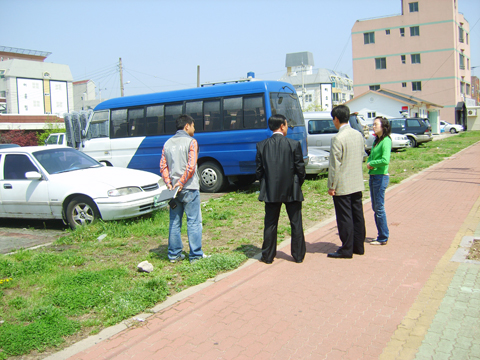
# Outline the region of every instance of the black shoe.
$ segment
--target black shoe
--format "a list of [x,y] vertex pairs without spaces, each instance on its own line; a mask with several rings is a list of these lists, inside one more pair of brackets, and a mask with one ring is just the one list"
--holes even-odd
[[273,261],[268,261],[262,257],[261,257],[260,261],[265,263],[266,264],[272,264]]
[[304,261],[302,260],[295,260],[296,263],[301,263]]
[[328,253],[327,257],[336,258],[341,258],[350,259],[354,256],[350,255],[346,255],[341,252],[337,251],[333,253]]
[[353,251],[353,254],[358,255],[364,255],[364,252],[359,252]]

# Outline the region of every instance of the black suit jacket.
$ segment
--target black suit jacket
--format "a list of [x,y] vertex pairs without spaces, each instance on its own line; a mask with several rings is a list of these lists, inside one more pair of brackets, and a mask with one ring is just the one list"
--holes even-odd
[[284,202],[302,201],[304,200],[301,188],[305,178],[305,166],[300,142],[295,140],[290,139],[280,134],[274,134],[269,138],[257,143],[256,166],[256,175],[258,180],[260,180],[260,191],[259,200],[266,202]]

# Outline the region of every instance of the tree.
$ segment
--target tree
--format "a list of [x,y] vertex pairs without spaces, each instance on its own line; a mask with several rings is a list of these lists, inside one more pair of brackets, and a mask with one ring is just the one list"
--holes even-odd
[[0,139],[0,143],[7,144],[16,144],[22,146],[34,146],[38,145],[38,140],[36,131],[14,130],[10,130],[12,131],[7,131],[1,134]]

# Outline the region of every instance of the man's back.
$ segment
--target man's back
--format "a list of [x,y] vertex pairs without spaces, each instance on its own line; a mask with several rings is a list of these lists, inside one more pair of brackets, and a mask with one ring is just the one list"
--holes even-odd
[[328,181],[329,188],[335,189],[335,195],[346,195],[365,190],[364,189],[363,174],[362,163],[363,165],[364,144],[363,136],[357,131],[346,125],[341,127],[337,135],[332,140]]
[[[305,169],[300,142],[287,138],[280,134],[275,134],[269,138],[257,144],[257,177],[261,181],[261,186],[259,200],[267,202],[280,202],[303,201],[303,196],[300,188],[303,183],[305,176]],[[297,182],[296,186],[293,185]]]

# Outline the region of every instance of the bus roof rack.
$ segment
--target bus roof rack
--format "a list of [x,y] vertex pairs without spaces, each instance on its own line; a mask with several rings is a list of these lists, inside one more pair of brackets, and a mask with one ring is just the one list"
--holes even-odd
[[247,79],[243,79],[226,81],[207,83],[201,84],[201,87],[211,86],[215,85],[228,84],[236,83],[249,82],[256,79],[252,78],[245,78]]

